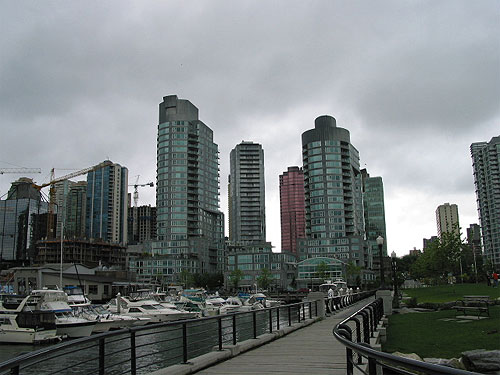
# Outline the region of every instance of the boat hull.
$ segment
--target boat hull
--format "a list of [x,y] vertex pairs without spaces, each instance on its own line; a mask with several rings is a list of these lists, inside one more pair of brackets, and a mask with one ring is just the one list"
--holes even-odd
[[57,334],[65,336],[72,338],[87,337],[91,335],[96,323],[97,322],[88,321],[86,322],[81,322],[61,323],[57,322],[56,324],[57,330]]
[[0,343],[15,344],[34,344],[47,342],[56,341],[60,340],[60,336],[56,335],[56,330],[44,330],[36,331],[32,329],[23,329],[19,328],[14,330],[6,329],[0,329]]

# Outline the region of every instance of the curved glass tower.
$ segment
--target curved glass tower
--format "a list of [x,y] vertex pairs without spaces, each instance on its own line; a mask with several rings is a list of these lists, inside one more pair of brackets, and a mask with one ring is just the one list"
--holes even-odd
[[350,134],[348,130],[337,127],[335,118],[325,115],[315,119],[315,128],[302,133],[302,146],[306,215],[306,235],[308,239],[301,242],[306,246],[301,246],[301,259],[312,256],[321,256],[334,257],[359,264],[363,257],[364,224],[361,185],[361,176],[359,162],[359,154],[355,147],[350,143]]

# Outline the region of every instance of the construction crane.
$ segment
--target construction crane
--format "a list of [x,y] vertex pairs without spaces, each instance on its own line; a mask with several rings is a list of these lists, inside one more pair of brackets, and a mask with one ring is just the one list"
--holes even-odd
[[41,173],[41,169],[39,168],[0,168],[0,175],[7,173],[14,173],[18,174],[31,173]]
[[127,185],[130,186],[134,186],[133,201],[134,199],[134,207],[137,207],[139,198],[138,187],[143,187],[147,186],[154,187],[154,183],[152,182],[147,183],[143,184],[139,184],[138,182],[140,175],[137,175],[136,183],[132,185]]
[[33,184],[34,187],[39,190],[39,191],[45,187],[50,186],[49,195],[48,220],[47,218],[48,233],[52,239],[53,237],[53,229],[54,217],[55,195],[55,184],[66,180],[72,178],[76,177],[107,166],[113,165],[112,161],[106,160],[100,164],[77,171],[66,175],[61,177],[55,178],[54,172],[54,168],[52,168],[51,173],[51,178],[50,182],[40,185]]

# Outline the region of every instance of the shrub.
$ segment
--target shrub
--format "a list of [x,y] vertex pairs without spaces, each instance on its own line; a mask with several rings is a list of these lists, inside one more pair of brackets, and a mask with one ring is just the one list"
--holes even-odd
[[418,306],[417,299],[416,297],[412,297],[406,301],[406,303],[407,307],[412,308],[414,308]]

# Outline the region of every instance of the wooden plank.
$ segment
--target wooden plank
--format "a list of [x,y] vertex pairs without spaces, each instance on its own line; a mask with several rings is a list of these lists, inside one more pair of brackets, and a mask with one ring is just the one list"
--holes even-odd
[[311,325],[293,332],[288,335],[223,362],[196,373],[202,375],[225,374],[243,374],[248,375],[264,373],[274,375],[295,374],[338,375],[346,373],[346,348],[333,337],[332,330],[335,325],[367,303],[365,300]]

